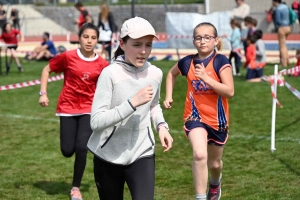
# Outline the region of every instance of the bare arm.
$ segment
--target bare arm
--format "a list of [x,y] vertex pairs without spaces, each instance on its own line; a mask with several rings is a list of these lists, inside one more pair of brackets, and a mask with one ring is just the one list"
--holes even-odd
[[173,106],[170,105],[173,103],[172,95],[176,80],[176,78],[180,73],[179,68],[178,70],[177,62],[169,71],[166,78],[166,95],[164,103],[164,107],[167,109],[169,109]]
[[45,50],[47,50],[48,46],[47,44],[43,45],[42,44],[40,51]]
[[41,78],[40,83],[41,81],[40,88],[40,92],[41,90],[44,94],[40,96],[39,103],[40,105],[44,107],[48,106],[49,100],[47,96],[47,87],[49,75],[51,72],[49,65],[50,64],[46,65],[42,71]]
[[20,35],[20,41],[23,42],[25,40],[24,35],[21,31],[19,35]]

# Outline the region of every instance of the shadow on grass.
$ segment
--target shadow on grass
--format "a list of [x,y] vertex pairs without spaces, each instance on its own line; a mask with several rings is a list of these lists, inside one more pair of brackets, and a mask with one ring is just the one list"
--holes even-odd
[[271,154],[272,157],[277,160],[282,164],[286,167],[285,168],[289,170],[289,171],[293,173],[299,177],[300,177],[300,173],[299,169],[296,169],[291,166],[288,162],[280,158],[275,155]]
[[[44,191],[49,195],[65,194],[69,194],[70,191],[72,186],[71,187],[71,183],[62,182],[52,181],[40,181],[33,183],[33,185],[34,187]],[[83,192],[86,191],[88,191],[90,187],[90,184],[81,184],[80,190]],[[16,184],[15,183],[15,187],[18,188],[18,185]]]
[[290,123],[285,125],[280,128],[276,129],[276,133],[281,132],[281,131],[286,129],[287,127],[292,126],[292,125],[297,123],[300,122],[300,118],[297,118],[297,119]]

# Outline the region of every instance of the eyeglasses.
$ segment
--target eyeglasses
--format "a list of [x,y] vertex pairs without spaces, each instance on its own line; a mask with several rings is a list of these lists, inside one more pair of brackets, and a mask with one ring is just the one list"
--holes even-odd
[[201,42],[202,40],[203,39],[205,40],[203,41],[207,43],[210,42],[212,38],[217,38],[213,36],[204,35],[206,36],[195,36],[194,39],[196,42]]

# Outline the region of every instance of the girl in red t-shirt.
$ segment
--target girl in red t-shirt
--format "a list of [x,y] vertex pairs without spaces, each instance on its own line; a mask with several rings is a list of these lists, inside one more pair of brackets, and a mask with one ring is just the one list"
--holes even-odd
[[93,51],[98,41],[99,35],[99,31],[97,27],[89,23],[85,23],[79,30],[79,40],[80,48],[78,49],[67,51],[56,56],[50,60],[48,65],[44,67],[41,77],[40,95],[39,104],[44,107],[48,106],[49,102],[47,95],[47,86],[49,74],[52,72],[59,73],[64,72],[64,84],[61,92],[59,98],[56,111],[56,115],[60,117],[60,142],[62,154],[66,157],[71,157],[75,152],[75,158],[72,188],[70,196],[72,200],[82,200],[81,194],[79,189],[85,168],[86,164],[87,150],[87,143],[92,133],[92,130],[90,126],[90,119],[91,107],[94,96],[97,81],[99,76],[102,71],[109,63]]
[[18,67],[19,72],[22,72],[23,70],[23,69],[17,56],[17,54],[16,50],[18,46],[18,38],[20,35],[21,41],[24,41],[24,36],[21,31],[16,29],[12,29],[12,27],[10,23],[5,23],[2,28],[2,33],[0,37],[0,39],[4,41],[6,48],[10,50],[11,55],[10,59],[8,63],[6,63],[6,74],[8,74],[10,69],[10,65],[11,65],[13,59],[14,59]]

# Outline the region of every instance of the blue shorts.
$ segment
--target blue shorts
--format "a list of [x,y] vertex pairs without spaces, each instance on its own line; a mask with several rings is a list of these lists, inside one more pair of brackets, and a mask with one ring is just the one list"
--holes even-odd
[[207,140],[208,144],[214,144],[218,146],[222,146],[226,144],[228,137],[228,129],[223,131],[218,131],[207,125],[206,124],[199,121],[187,121],[184,126],[185,133],[187,137],[191,130],[195,128],[204,128],[207,132]]
[[257,69],[248,69],[247,72],[246,78],[247,80],[257,78],[259,78],[263,76],[263,68],[259,68]]

